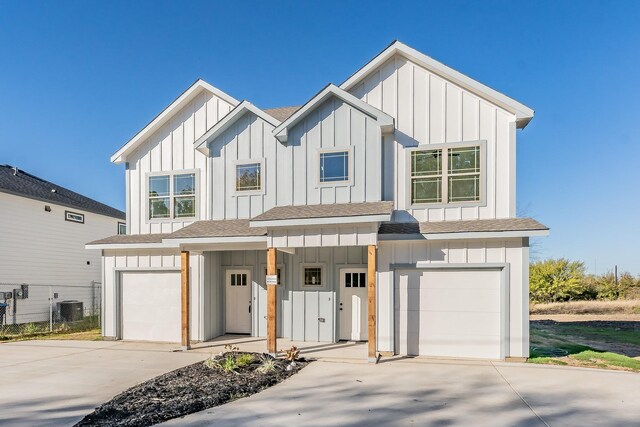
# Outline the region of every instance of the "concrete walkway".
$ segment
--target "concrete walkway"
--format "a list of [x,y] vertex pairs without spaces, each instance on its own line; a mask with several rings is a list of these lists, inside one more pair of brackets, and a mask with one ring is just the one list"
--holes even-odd
[[0,425],[15,426],[58,426],[73,425],[99,405],[132,386],[174,369],[205,359],[207,355],[200,353],[171,352],[171,346],[160,344],[89,341],[28,341],[0,344]]
[[429,361],[425,359],[404,359],[373,365],[361,363],[330,362],[324,361],[315,362],[285,382],[250,397],[163,424],[179,426],[373,426],[446,426],[451,425],[474,426],[637,426],[640,419],[640,374],[575,368],[518,364]]

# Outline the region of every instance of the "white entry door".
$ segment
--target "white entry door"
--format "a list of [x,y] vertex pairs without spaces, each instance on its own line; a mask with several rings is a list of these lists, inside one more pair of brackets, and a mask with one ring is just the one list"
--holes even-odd
[[368,339],[367,323],[367,270],[363,268],[354,268],[352,269],[341,269],[340,276],[340,339],[345,340],[360,341],[364,341]]
[[226,270],[226,333],[236,333],[240,334],[251,333],[251,274],[249,270]]

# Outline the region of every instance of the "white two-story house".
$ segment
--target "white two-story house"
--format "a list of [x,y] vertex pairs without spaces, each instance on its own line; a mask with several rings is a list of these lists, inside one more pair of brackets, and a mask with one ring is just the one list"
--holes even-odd
[[306,342],[368,341],[369,359],[391,354],[493,359],[528,357],[529,347],[528,296],[529,236],[547,235],[549,229],[532,219],[516,217],[516,134],[533,118],[533,110],[399,42],[394,42],[340,85],[326,85],[303,106],[263,110],[249,102],[237,100],[199,79],[111,157],[112,162],[126,165],[126,235],[117,235],[89,243],[86,247],[102,250],[104,294],[103,334],[106,338],[190,343],[209,340],[224,334],[246,334],[265,338],[268,351],[275,352],[277,336]]

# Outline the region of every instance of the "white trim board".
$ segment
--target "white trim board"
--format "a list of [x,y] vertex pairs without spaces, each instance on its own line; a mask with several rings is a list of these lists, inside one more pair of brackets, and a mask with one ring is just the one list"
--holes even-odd
[[446,79],[515,115],[517,127],[523,129],[530,122],[534,115],[534,110],[519,102],[471,78],[416,50],[396,40],[390,45],[340,85],[341,89],[348,91],[359,83],[373,71],[395,55],[398,54],[437,75]]
[[250,221],[250,227],[276,227],[295,226],[322,225],[348,224],[377,222],[385,222],[390,221],[391,214],[384,214],[382,215],[347,216],[341,217],[304,218],[294,219],[264,220],[258,221]]
[[173,112],[183,108],[204,90],[208,91],[232,105],[236,106],[239,102],[229,95],[213,86],[201,79],[198,79],[148,124],[115,153],[111,157],[111,162],[117,164],[126,161],[126,155],[130,153],[150,135],[167,122],[171,117]]

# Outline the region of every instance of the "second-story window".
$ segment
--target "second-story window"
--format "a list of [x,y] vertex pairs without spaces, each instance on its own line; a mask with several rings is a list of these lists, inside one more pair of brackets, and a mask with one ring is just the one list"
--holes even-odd
[[416,150],[411,152],[410,164],[411,170],[410,180],[412,204],[476,202],[481,200],[481,175],[480,146],[474,144],[473,146],[437,149],[433,150]]
[[148,215],[149,219],[190,218],[196,217],[196,179],[194,173],[178,173],[174,174],[149,176],[148,211]]
[[238,164],[236,167],[236,191],[257,191],[261,190],[261,163],[248,163],[246,164]]
[[349,180],[349,151],[335,151],[333,152],[326,152],[320,153],[320,183],[337,182],[344,182]]

